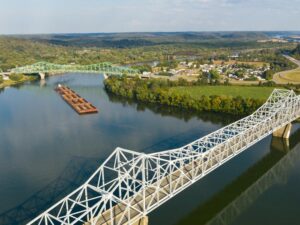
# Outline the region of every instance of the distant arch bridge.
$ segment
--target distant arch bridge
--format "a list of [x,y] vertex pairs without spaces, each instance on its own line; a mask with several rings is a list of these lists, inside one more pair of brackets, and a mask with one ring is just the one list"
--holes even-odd
[[65,65],[51,63],[45,62],[39,62],[34,64],[15,68],[11,70],[11,73],[35,74],[38,74],[43,80],[47,74],[56,74],[73,72],[78,73],[102,73],[108,76],[112,75],[119,76],[123,75],[134,76],[139,74],[139,71],[128,67],[121,66],[117,66],[107,62],[95,64],[87,65],[79,65],[75,64]]

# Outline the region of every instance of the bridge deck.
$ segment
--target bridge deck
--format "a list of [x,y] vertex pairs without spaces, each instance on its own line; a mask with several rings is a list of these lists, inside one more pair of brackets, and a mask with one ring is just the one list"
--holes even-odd
[[[226,149],[225,146],[219,148],[214,151],[214,156],[209,159],[207,157],[195,159],[195,160],[170,174],[164,177],[160,180],[144,189],[139,191],[139,193],[145,191],[144,198],[142,194],[138,194],[126,200],[132,207],[128,208],[127,204],[121,203],[116,205],[102,214],[99,219],[97,219],[96,225],[104,225],[125,224],[127,225],[136,218],[140,218],[145,204],[148,209],[157,205],[155,204],[164,202],[170,198],[170,195],[174,195],[187,187],[191,184],[194,177],[200,178],[208,173],[212,171],[225,161],[227,161],[246,148],[250,143],[255,141],[258,137],[258,133],[252,130],[247,133],[249,138],[247,141],[242,143],[232,140],[232,149]],[[257,131],[263,129],[263,127],[256,127]],[[237,151],[232,150],[236,147]],[[267,127],[265,127],[266,133],[267,131]],[[86,223],[87,225],[93,223]]]
[[98,112],[97,108],[90,103],[88,101],[81,97],[75,92],[68,87],[64,86],[59,86],[55,89],[69,105],[79,114],[85,114],[96,113]]

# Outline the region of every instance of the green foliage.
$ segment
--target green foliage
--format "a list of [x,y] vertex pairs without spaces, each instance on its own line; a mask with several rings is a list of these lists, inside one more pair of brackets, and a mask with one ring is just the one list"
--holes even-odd
[[136,69],[140,71],[140,73],[147,72],[152,72],[152,67],[149,65],[145,64],[143,65],[135,65],[131,67],[134,69]]
[[3,77],[4,76],[0,75],[0,83],[1,85],[4,81]]
[[178,66],[178,62],[174,60],[170,60],[166,61],[163,61],[161,62],[156,66],[161,67],[166,67],[170,69],[173,69],[177,67]]
[[273,78],[274,73],[275,75],[275,71],[271,70],[268,70],[263,73],[263,77],[268,80],[272,80]]
[[300,59],[300,44],[298,44],[296,48],[292,51],[292,54],[295,58]]
[[[278,57],[274,48],[285,49],[293,45],[289,43],[284,44],[274,43],[256,43],[256,38],[260,37],[264,33],[235,33],[220,37],[220,33],[213,33],[208,35],[205,33],[180,33],[160,34],[154,33],[150,35],[144,34],[109,34],[63,35],[48,35],[18,36],[14,37],[10,36],[0,36],[0,66],[4,71],[18,66],[29,65],[41,61],[46,61],[51,63],[64,64],[74,63],[84,65],[105,62],[110,62],[118,64],[133,64],[143,62],[159,61],[162,62],[160,66],[169,69],[175,68],[178,62],[191,57],[195,61],[197,65],[210,62],[220,59],[224,61],[228,60],[232,53],[236,51],[240,52],[240,61],[263,61],[267,63],[271,63]],[[140,66],[140,72],[149,71],[149,67],[145,66]],[[251,49],[251,52],[244,50]]]
[[281,55],[277,54],[275,56],[271,57],[273,59],[268,59],[271,61],[270,65],[270,69],[266,71],[265,71],[263,75],[265,79],[270,80],[272,80],[275,73],[283,71],[297,68],[297,66],[293,63]]
[[235,71],[234,75],[235,75],[240,78],[243,78],[245,73],[246,72],[242,69]]
[[273,81],[269,81],[262,83],[263,82],[259,82],[259,86],[270,87],[275,87],[276,85],[277,84]]
[[220,76],[219,72],[216,70],[211,70],[208,72],[203,72],[200,76],[199,74],[198,80],[198,84],[204,84],[202,85],[208,84],[217,85],[221,82],[219,82]]
[[162,71],[158,73],[158,75],[163,76],[172,76],[173,74],[169,72],[166,72]]
[[239,69],[240,68],[249,69],[256,69],[256,66],[249,64],[243,63],[242,63],[238,64]]
[[246,81],[258,81],[258,78],[254,76],[244,79]]
[[219,80],[220,79],[220,75],[218,71],[216,70],[210,70],[209,74],[210,72],[210,78],[213,80]]
[[257,109],[263,102],[263,100],[259,99],[237,97],[218,95],[202,95],[196,98],[176,90],[170,90],[171,87],[180,87],[183,85],[187,85],[186,81],[179,81],[175,82],[163,80],[156,80],[152,79],[148,80],[143,80],[138,78],[132,79],[125,78],[109,77],[105,82],[105,87],[107,91],[117,95],[143,102],[153,103],[158,104],[183,108],[186,109],[198,111],[207,111],[222,112],[241,115],[248,114]]
[[24,75],[22,74],[12,74],[8,77],[13,81],[19,81],[23,79]]

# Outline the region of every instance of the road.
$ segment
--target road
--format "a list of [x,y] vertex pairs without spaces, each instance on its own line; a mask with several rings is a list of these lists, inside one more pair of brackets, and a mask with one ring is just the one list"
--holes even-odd
[[[298,68],[291,70],[281,72],[274,74],[273,79],[274,82],[278,84],[287,84],[289,83],[300,84],[300,61],[292,57],[287,55],[282,55],[286,58],[297,65],[298,65]],[[299,73],[299,78],[296,80],[290,79],[292,78],[285,76],[292,73]]]
[[296,64],[300,67],[300,60],[298,60],[292,57],[287,55],[283,55],[284,57]]

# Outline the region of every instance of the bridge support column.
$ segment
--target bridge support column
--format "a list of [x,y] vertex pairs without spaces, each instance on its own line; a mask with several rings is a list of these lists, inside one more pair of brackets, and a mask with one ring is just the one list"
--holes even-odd
[[103,75],[105,80],[108,78],[108,75],[104,73]]
[[148,225],[149,223],[149,221],[148,216],[146,216],[140,219],[140,220],[133,224],[134,225]]
[[45,78],[46,74],[44,73],[39,73],[40,78],[41,80],[45,80]]
[[271,144],[271,150],[276,150],[274,151],[282,152],[286,153],[289,152],[290,148],[289,143],[289,139],[285,139],[276,137],[272,137]]
[[290,136],[292,125],[290,122],[289,124],[288,124],[285,126],[273,132],[273,136],[275,137],[279,137],[283,138],[288,139]]

